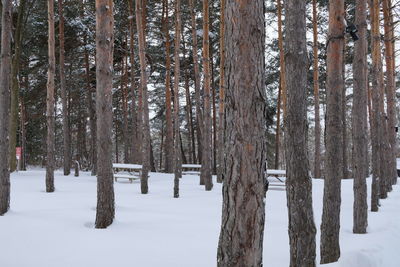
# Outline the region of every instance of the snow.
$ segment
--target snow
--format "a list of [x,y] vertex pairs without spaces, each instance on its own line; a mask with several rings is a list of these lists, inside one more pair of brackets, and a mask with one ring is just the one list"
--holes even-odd
[[[80,177],[63,176],[61,172],[56,172],[55,181],[56,193],[44,193],[45,170],[41,169],[32,169],[26,172],[12,173],[11,178],[12,187],[11,209],[6,215],[0,218],[0,267],[58,267],[119,266],[207,267],[216,265],[216,255],[221,216],[221,184],[214,183],[213,191],[207,192],[198,184],[199,176],[185,175],[180,181],[180,199],[173,199],[173,175],[167,174],[151,173],[149,184],[150,191],[148,195],[140,195],[140,182],[119,181],[115,183],[116,217],[112,226],[104,230],[94,229],[96,198],[96,178],[82,171]],[[324,265],[328,267],[350,266],[355,267],[398,267],[400,260],[400,187],[395,185],[388,199],[382,201],[379,213],[369,213],[368,235],[352,235],[352,213],[353,197],[352,180],[344,180],[342,184],[341,241],[342,256],[338,263]],[[280,267],[289,265],[289,247],[288,243],[286,197],[284,188],[270,188],[266,201],[266,219],[264,245],[264,266]],[[319,261],[319,228],[322,210],[323,180],[314,179],[313,184],[313,200],[315,220],[317,228],[317,261]]]

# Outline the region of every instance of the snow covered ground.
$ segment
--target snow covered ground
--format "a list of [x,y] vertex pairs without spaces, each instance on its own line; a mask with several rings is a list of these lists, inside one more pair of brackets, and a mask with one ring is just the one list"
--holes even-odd
[[[178,200],[172,197],[173,175],[151,173],[149,184],[150,191],[148,195],[141,195],[139,182],[130,183],[123,181],[115,182],[116,210],[116,219],[112,226],[105,230],[94,229],[96,198],[96,178],[84,173],[79,177],[65,177],[58,171],[55,178],[56,192],[49,194],[44,192],[45,170],[35,169],[25,172],[13,173],[11,177],[12,186],[11,209],[6,215],[0,218],[0,267],[70,267],[113,266],[120,267],[129,266],[148,267],[207,267],[216,266],[216,254],[221,216],[221,185],[215,183],[213,191],[207,193],[198,184],[199,176],[184,176],[181,180],[181,196]],[[342,258],[336,264],[324,265],[330,267],[344,266],[353,267],[400,267],[400,186],[395,186],[388,199],[381,201],[382,205],[378,213],[369,213],[368,235],[352,235],[352,211],[353,197],[352,180],[344,180],[342,184],[341,239]],[[264,266],[280,267],[289,266],[289,251],[287,229],[287,215],[285,191],[280,188],[273,188],[267,193],[264,250]],[[313,180],[313,191],[314,213],[317,227],[317,260],[319,263],[319,231],[322,209],[323,180]]]

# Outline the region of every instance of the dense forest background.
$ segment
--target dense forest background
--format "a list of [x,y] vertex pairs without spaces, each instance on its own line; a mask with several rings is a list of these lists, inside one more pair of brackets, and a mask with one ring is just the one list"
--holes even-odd
[[[21,52],[18,75],[19,87],[19,110],[16,146],[24,147],[25,163],[31,165],[45,165],[46,139],[46,87],[48,62],[47,57],[47,6],[45,1],[25,0],[14,3],[13,12],[14,36],[18,26],[18,17],[22,15],[21,24]],[[91,116],[102,116],[94,114],[96,81],[95,74],[95,10],[94,1],[73,0],[64,2],[65,44],[65,68],[67,95],[67,106],[71,140],[72,158],[79,160],[83,169],[90,169],[92,165],[92,152],[90,122]],[[133,33],[133,62],[130,56],[131,35],[129,26],[132,19],[135,24],[135,19],[130,13],[129,1],[114,0],[115,27],[113,109],[114,114],[113,131],[114,162],[129,161],[133,135],[136,107],[138,83],[140,75],[136,29]],[[166,108],[165,89],[166,69],[165,26],[169,29],[170,41],[170,58],[174,66],[173,50],[175,34],[173,4],[169,3],[169,24],[165,25],[164,15],[165,9],[162,1],[148,0],[146,11],[146,31],[150,117],[151,140],[153,169],[162,170],[165,162]],[[192,142],[198,127],[196,119],[196,101],[194,83],[193,53],[197,53],[200,58],[202,50],[202,1],[195,1],[195,6],[198,47],[193,48],[190,7],[189,1],[183,1],[181,10],[182,18],[180,103],[181,146],[184,163],[193,163],[198,160],[197,150],[193,153]],[[268,105],[268,166],[275,166],[276,127],[280,69],[276,1],[266,0],[265,7],[267,37],[265,50],[266,60],[266,85]],[[217,126],[218,115],[220,58],[219,49],[220,29],[220,1],[210,0],[210,45],[213,128]],[[320,105],[322,129],[325,111],[326,43],[328,10],[327,1],[318,1],[318,29]],[[308,72],[309,154],[314,148],[313,75],[312,10],[311,1],[308,5],[308,47],[310,68]],[[345,99],[348,143],[351,144],[352,70],[353,41],[349,40],[346,47],[346,95]],[[60,168],[63,164],[63,142],[62,109],[59,74],[58,68],[56,74],[56,166]],[[59,12],[56,4],[56,65],[59,69]],[[354,20],[354,1],[346,1],[347,17],[349,21]],[[393,7],[396,22],[399,8],[395,2]],[[280,167],[284,167],[284,156],[279,151]],[[194,132],[191,132],[188,119],[192,121]],[[351,146],[346,147],[350,159]],[[200,60],[200,75],[202,80],[202,65]],[[23,1],[26,8],[20,9]],[[322,164],[324,151],[322,144]],[[216,127],[212,133],[216,136]],[[172,67],[171,76],[175,75]]]

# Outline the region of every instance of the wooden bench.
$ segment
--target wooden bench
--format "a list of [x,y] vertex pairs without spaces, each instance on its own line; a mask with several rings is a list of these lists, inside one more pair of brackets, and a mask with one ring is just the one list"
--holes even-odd
[[140,179],[140,178],[142,171],[142,165],[132,164],[113,163],[113,173],[115,182],[116,182],[118,178],[124,179],[128,179],[131,183],[135,180]]
[[201,165],[197,164],[182,164],[182,175],[200,175],[201,167]]

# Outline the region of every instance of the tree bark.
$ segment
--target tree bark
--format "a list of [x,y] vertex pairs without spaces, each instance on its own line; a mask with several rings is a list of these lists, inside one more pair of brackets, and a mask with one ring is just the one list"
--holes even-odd
[[380,74],[382,71],[380,39],[379,24],[379,1],[377,0],[370,1],[371,31],[371,45],[372,61],[371,74],[372,86],[371,90],[372,110],[371,133],[372,155],[372,173],[373,175],[372,180],[371,203],[371,211],[378,211],[379,207],[380,184],[383,182],[382,171],[383,168],[381,146],[383,146],[383,118],[380,107],[380,95],[382,86],[380,78]]
[[165,40],[166,66],[165,94],[166,98],[166,129],[165,152],[165,173],[172,173],[174,169],[174,141],[173,132],[174,132],[172,120],[171,91],[171,83],[170,85],[171,77],[171,64],[170,51],[171,47],[169,31],[169,17],[168,0],[164,0],[165,15],[163,25],[163,31]]
[[46,192],[54,192],[55,188],[54,187],[55,152],[55,117],[54,113],[55,107],[55,99],[54,95],[55,85],[54,79],[55,73],[55,44],[54,21],[54,0],[48,0],[48,59],[49,63],[48,69],[47,92],[47,107],[46,111],[47,125],[47,138],[46,143],[47,147],[46,170]]
[[174,84],[174,130],[175,134],[174,147],[174,198],[179,198],[179,180],[182,176],[182,154],[180,148],[180,133],[179,110],[179,92],[180,70],[180,60],[179,56],[180,50],[181,26],[181,17],[180,6],[181,8],[180,0],[175,0],[175,50],[174,57],[175,61]]
[[285,63],[286,73],[292,74],[286,76],[287,94],[287,103],[285,121],[285,149],[287,172],[286,188],[289,223],[290,257],[290,266],[315,266],[316,248],[316,243],[315,239],[316,231],[313,215],[312,198],[312,183],[309,173],[309,169],[307,151],[307,75],[308,65],[306,39],[306,1],[287,1],[285,4],[286,15],[285,16],[286,27],[285,48]]
[[368,132],[367,121],[367,41],[366,37],[367,23],[366,0],[360,0],[356,2],[355,24],[358,29],[359,40],[355,43],[355,47],[353,65],[353,91],[352,128],[353,152],[352,150],[353,160],[353,172],[354,176],[353,189],[354,193],[353,216],[353,233],[361,234],[366,233],[368,222],[367,186],[366,181],[368,170],[368,155],[367,144],[368,142],[366,133]]
[[345,26],[344,13],[344,0],[329,0],[329,25],[327,55],[327,100],[326,123],[326,159],[322,222],[321,227],[321,264],[323,264],[337,261],[340,256],[339,234],[340,224],[341,184],[343,176],[343,158],[342,135],[343,130],[342,111],[341,101],[343,92],[343,50]]
[[19,4],[18,11],[17,26],[16,24],[15,37],[14,43],[15,49],[14,56],[12,60],[11,75],[12,75],[11,84],[11,96],[10,119],[10,138],[9,142],[10,150],[9,154],[10,166],[10,171],[12,172],[16,170],[16,154],[17,136],[18,114],[19,104],[18,100],[19,98],[19,89],[20,89],[18,77],[19,76],[20,60],[21,51],[23,23],[25,11],[26,2],[25,0],[21,0]]
[[217,139],[218,143],[217,176],[217,182],[221,184],[224,179],[223,175],[224,173],[224,164],[223,166],[224,158],[224,124],[225,120],[224,116],[225,102],[225,51],[225,16],[226,0],[221,0],[220,23],[220,72],[219,95],[219,112],[218,137]]
[[318,52],[318,38],[317,19],[318,19],[317,15],[317,11],[316,0],[313,0],[313,77],[314,99],[315,123],[315,142],[314,165],[314,177],[321,178],[321,132],[320,119],[319,96],[319,75]]
[[225,27],[226,61],[225,75],[226,87],[226,106],[225,153],[226,157],[223,190],[223,205],[221,230],[219,240],[217,263],[218,267],[239,266],[253,267],[262,266],[262,258],[265,212],[264,195],[264,173],[266,161],[265,123],[266,105],[264,74],[264,45],[265,39],[264,16],[264,0],[241,2],[228,0],[225,11],[226,21]]
[[209,44],[209,4],[208,0],[203,0],[203,58],[204,80],[204,94],[203,96],[204,100],[203,121],[202,135],[203,139],[202,146],[202,159],[200,179],[201,182],[204,182],[206,191],[211,191],[213,186],[212,179],[212,133],[211,110],[211,105],[210,101],[211,93],[210,61]]
[[348,171],[348,153],[347,149],[348,145],[347,132],[347,112],[346,83],[346,72],[345,70],[346,66],[345,62],[346,52],[346,40],[344,40],[343,47],[343,66],[342,70],[343,82],[342,90],[343,90],[341,102],[342,108],[342,113],[341,113],[343,124],[342,130],[343,154],[343,179],[347,179],[349,178]]
[[129,15],[130,17],[129,21],[130,41],[129,50],[130,48],[130,60],[131,70],[130,74],[132,102],[131,108],[132,116],[132,149],[131,154],[133,163],[140,163],[140,150],[141,152],[139,141],[139,136],[141,133],[138,123],[137,100],[136,95],[137,97],[137,84],[135,78],[135,66],[134,61],[135,63],[134,52],[134,30],[135,32],[134,23],[134,15],[133,0],[128,0]]
[[112,108],[113,50],[114,38],[113,29],[114,25],[113,12],[113,0],[96,0],[96,90],[96,113],[102,115],[97,120],[97,160],[102,164],[98,164],[97,181],[97,200],[96,219],[95,228],[107,228],[113,221],[115,212],[114,199],[113,177],[112,166],[112,131],[113,115]]
[[[283,107],[283,116],[286,116],[286,104],[287,100],[286,91],[286,77],[285,62],[284,53],[283,40],[282,17],[282,7],[281,0],[277,0],[278,32],[278,41],[280,61],[280,68],[279,91],[281,92],[277,95],[279,99],[279,94],[280,94],[280,99],[277,100],[279,101],[278,108],[281,108],[281,103]],[[275,149],[275,168],[277,169],[279,168],[280,140],[280,126],[281,122],[280,117],[277,120],[276,138]],[[280,110],[278,110],[278,116],[280,116]]]
[[68,114],[67,99],[67,92],[65,78],[65,59],[64,52],[65,54],[64,43],[64,27],[63,4],[63,0],[58,0],[59,18],[59,63],[60,85],[62,105],[63,130],[63,146],[64,166],[63,164],[64,170],[64,175],[69,175],[70,173],[72,163],[71,162],[71,152],[70,131]]
[[[124,151],[123,149],[124,155],[124,161],[125,163],[129,163],[131,161],[129,153],[130,151],[130,144],[128,120],[128,98],[127,77],[128,79],[127,56],[124,51],[123,56],[122,63],[121,76],[122,74],[121,81],[122,99],[123,121],[123,135]],[[126,51],[126,47],[122,48]],[[126,37],[126,41],[127,43],[127,39]]]
[[196,107],[196,122],[197,144],[198,151],[197,156],[198,162],[201,163],[202,161],[202,129],[203,125],[202,112],[201,104],[200,87],[200,79],[198,57],[198,48],[197,35],[196,18],[196,14],[194,2],[195,0],[190,0],[191,22],[192,34],[193,50],[193,54],[194,76],[195,91]]
[[2,28],[1,33],[1,43],[0,88],[0,151],[3,151],[0,154],[0,216],[4,215],[9,210],[10,204],[10,188],[9,155],[9,125],[10,85],[11,55],[11,9],[12,5],[11,0],[3,0],[1,23]]
[[395,129],[397,120],[396,111],[396,107],[395,103],[396,99],[395,92],[396,91],[395,84],[395,71],[393,63],[394,58],[393,41],[392,43],[394,26],[391,22],[391,11],[392,7],[389,0],[383,0],[382,3],[383,7],[384,19],[384,29],[385,35],[384,39],[385,47],[386,76],[386,90],[388,125],[389,143],[389,147],[390,151],[388,152],[389,156],[389,177],[390,181],[387,182],[391,185],[394,184],[397,179],[396,146],[397,148],[396,137],[396,133]]
[[141,186],[141,194],[148,194],[148,178],[150,167],[150,154],[151,150],[150,145],[150,138],[149,115],[148,99],[147,88],[147,80],[145,50],[145,23],[146,19],[144,13],[145,7],[143,4],[145,0],[136,0],[136,19],[137,29],[139,37],[139,53],[140,67],[141,79],[140,77],[141,85],[140,89],[142,98],[142,128],[143,132],[142,137],[142,161],[143,169],[142,167]]

